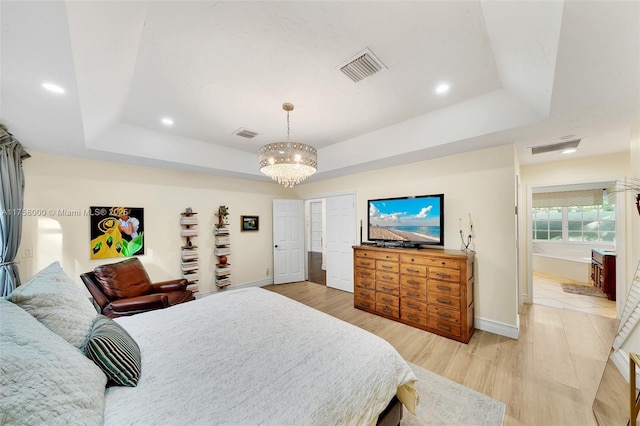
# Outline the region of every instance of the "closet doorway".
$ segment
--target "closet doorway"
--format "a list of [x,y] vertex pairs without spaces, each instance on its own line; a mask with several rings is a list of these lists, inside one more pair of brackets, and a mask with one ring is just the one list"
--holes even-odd
[[325,239],[324,218],[325,213],[324,200],[314,200],[309,202],[309,242],[307,251],[308,273],[308,281],[318,284],[326,286],[326,265],[324,259],[324,243]]

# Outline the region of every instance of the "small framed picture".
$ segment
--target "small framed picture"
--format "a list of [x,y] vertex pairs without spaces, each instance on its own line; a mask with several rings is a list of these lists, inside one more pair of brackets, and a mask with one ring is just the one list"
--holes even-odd
[[258,231],[259,229],[259,217],[257,216],[243,216],[245,215],[241,216],[241,231]]

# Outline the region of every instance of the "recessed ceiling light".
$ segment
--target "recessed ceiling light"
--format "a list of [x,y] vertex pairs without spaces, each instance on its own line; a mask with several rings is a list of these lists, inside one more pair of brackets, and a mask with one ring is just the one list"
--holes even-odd
[[562,151],[561,150],[561,154],[567,154],[574,153],[578,150],[574,148],[568,148],[570,149],[566,149]]
[[438,94],[443,94],[448,92],[450,88],[450,87],[448,84],[444,83],[441,84],[440,84],[435,88],[435,92]]
[[54,93],[60,94],[64,94],[66,92],[65,89],[58,85],[53,83],[47,82],[42,82],[41,85],[45,89]]
[[166,126],[172,126],[174,123],[173,119],[172,119],[168,117],[165,117],[161,119],[162,124],[164,124]]

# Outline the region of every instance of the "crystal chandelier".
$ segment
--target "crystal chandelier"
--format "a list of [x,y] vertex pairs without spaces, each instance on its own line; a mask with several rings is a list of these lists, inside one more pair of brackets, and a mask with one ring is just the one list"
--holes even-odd
[[317,153],[316,149],[308,145],[301,143],[289,141],[290,131],[289,116],[289,112],[294,109],[294,105],[290,103],[284,103],[282,106],[283,110],[287,111],[287,141],[272,143],[262,146],[258,152],[260,171],[274,180],[288,188],[290,188],[306,179],[317,171]]

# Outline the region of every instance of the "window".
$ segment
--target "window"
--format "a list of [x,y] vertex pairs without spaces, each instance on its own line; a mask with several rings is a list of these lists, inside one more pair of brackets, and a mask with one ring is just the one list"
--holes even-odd
[[590,242],[615,243],[615,206],[608,204],[605,199],[601,205],[558,207],[536,207],[532,209],[533,239],[537,240],[571,242]]

